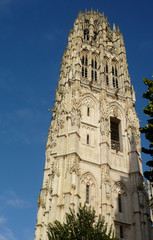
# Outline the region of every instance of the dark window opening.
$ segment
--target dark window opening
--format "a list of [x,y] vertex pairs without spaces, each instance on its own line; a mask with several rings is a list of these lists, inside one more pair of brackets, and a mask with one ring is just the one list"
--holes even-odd
[[97,32],[94,32],[94,40],[96,40],[97,36]]
[[95,69],[97,69],[97,61],[95,61]]
[[87,107],[87,116],[90,116],[90,109],[91,108]]
[[112,67],[112,75],[114,75],[114,67]]
[[113,76],[113,85],[114,89],[116,85],[115,82],[115,78]]
[[84,77],[84,67],[82,67],[82,77]]
[[114,122],[112,118],[110,122],[111,132],[111,148],[117,151],[121,150],[120,149],[119,134],[119,121],[115,121],[116,119],[115,120],[114,118]]
[[109,80],[107,74],[106,76],[106,83],[107,87],[109,84]]
[[87,134],[87,143],[89,146],[89,134]]
[[97,72],[95,70],[95,81],[97,81]]
[[84,67],[82,67],[82,75],[84,78]]
[[87,79],[87,68],[85,68],[85,76]]
[[125,237],[123,235],[123,227],[124,226],[120,225],[120,238],[121,238]]
[[85,61],[84,60],[84,55],[82,58],[82,63],[84,66]]
[[117,70],[115,66],[115,76],[117,76]]
[[94,78],[94,71],[92,69],[91,74],[92,81]]
[[86,203],[89,204],[89,185],[87,183],[86,188]]
[[86,29],[84,31],[84,38],[85,40],[89,40],[89,31],[90,30]]
[[85,60],[85,64],[87,67],[88,63],[88,60],[86,56]]
[[118,79],[116,79],[116,88],[118,88]]
[[91,67],[95,69],[97,69],[97,61],[95,60],[94,62],[93,58],[91,62]]
[[93,69],[94,67],[94,60],[92,58],[92,62],[91,65]]
[[88,61],[87,56],[85,58],[83,55],[82,60],[82,65],[88,66],[86,65],[88,65]]
[[122,203],[121,194],[118,194],[118,204],[119,212],[122,212]]
[[106,64],[105,68],[105,72],[108,73],[108,65]]

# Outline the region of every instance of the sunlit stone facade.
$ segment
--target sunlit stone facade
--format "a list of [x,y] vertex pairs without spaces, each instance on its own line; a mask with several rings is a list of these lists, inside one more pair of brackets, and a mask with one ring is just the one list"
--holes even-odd
[[68,212],[70,207],[76,210],[79,203],[85,203],[94,207],[96,213],[104,216],[109,225],[113,224],[118,239],[131,240],[150,240],[150,228],[151,224],[149,214],[148,199],[143,178],[141,154],[140,153],[140,144],[139,121],[134,107],[135,101],[135,93],[130,81],[125,47],[122,34],[120,32],[119,28],[114,25],[112,31],[105,15],[92,10],[84,13],[80,12],[74,23],[74,28],[70,32],[68,39],[68,44],[64,53],[61,68],[60,75],[52,117],[51,124],[49,130],[46,151],[46,160],[44,172],[43,186],[40,194],[38,198],[38,211],[35,238],[37,240],[47,240],[47,236],[46,231],[48,223],[52,222],[56,219],[63,222],[65,217],[65,212]]

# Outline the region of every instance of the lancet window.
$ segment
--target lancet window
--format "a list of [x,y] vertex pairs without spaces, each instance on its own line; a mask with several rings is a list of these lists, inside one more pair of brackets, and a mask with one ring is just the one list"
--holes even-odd
[[88,62],[88,57],[86,52],[84,52],[82,56],[81,62],[82,64],[82,77],[83,77],[87,78],[88,76],[88,68],[87,70]]
[[118,88],[119,87],[118,80],[118,75],[117,64],[115,63],[113,63],[112,68],[112,83],[114,88]]
[[89,40],[89,31],[90,30],[86,29],[84,31],[84,38],[85,40]]
[[97,57],[96,56],[92,56],[91,65],[91,80],[97,81]]
[[89,184],[86,184],[86,203],[89,204],[89,192],[90,188]]
[[87,41],[89,40],[89,20],[87,19],[85,19],[84,24],[84,40],[88,40]]
[[105,83],[108,87],[109,85],[109,77],[108,73],[109,71],[108,67],[108,63],[109,62],[105,61],[104,71],[105,79]]
[[90,204],[93,208],[95,206],[96,194],[97,194],[96,191],[95,179],[93,177],[91,173],[88,172],[84,174],[81,178],[81,195],[82,203]]
[[111,118],[110,120],[111,136],[111,148],[117,151],[121,150],[120,149],[119,133],[119,123],[120,123],[118,119],[114,118]]
[[122,212],[122,197],[120,193],[118,195],[118,206],[119,212]]
[[86,139],[87,145],[89,145],[89,134],[87,134],[87,138]]
[[124,238],[123,231],[123,227],[124,226],[120,225],[120,239],[123,239]]

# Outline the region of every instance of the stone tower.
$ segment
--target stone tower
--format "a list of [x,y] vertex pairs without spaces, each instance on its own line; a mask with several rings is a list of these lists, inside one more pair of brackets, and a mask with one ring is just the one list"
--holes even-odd
[[119,239],[129,240],[150,240],[150,221],[148,200],[143,179],[142,164],[140,149],[140,144],[139,121],[134,107],[135,101],[135,93],[129,77],[127,60],[123,37],[118,27],[113,26],[112,31],[105,15],[92,10],[84,13],[80,12],[74,23],[74,29],[69,31],[68,44],[64,53],[63,57],[58,85],[51,123],[49,130],[46,151],[46,160],[44,172],[43,186],[40,194],[38,198],[38,211],[35,240],[47,240],[47,236],[46,231],[48,223],[55,220],[64,221],[65,213],[68,212],[70,207],[76,210],[79,203],[85,203],[95,208],[97,214],[105,215],[105,220],[114,227],[116,234]]

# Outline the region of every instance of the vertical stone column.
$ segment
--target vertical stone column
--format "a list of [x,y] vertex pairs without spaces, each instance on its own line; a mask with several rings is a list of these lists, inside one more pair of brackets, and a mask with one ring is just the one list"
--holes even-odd
[[136,192],[134,192],[133,197],[133,202],[134,206],[133,204],[134,212],[134,216],[135,232],[135,240],[144,240],[142,239],[141,226],[141,222],[140,224],[141,218],[141,213],[139,208],[139,204],[138,193]]

